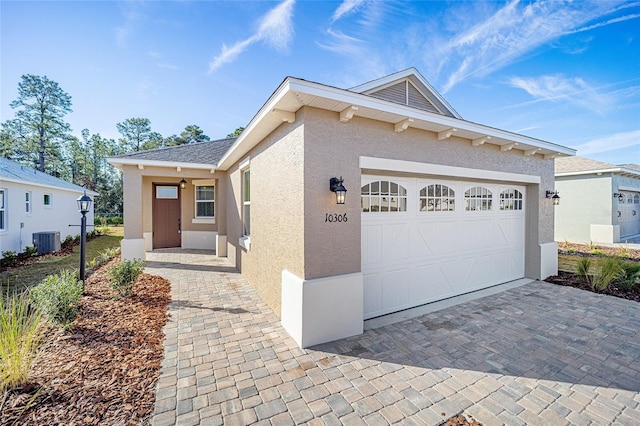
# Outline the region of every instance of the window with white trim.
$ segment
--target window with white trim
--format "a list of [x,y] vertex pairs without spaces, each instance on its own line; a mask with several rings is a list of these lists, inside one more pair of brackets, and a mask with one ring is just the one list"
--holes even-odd
[[242,222],[243,220],[243,235],[249,238],[250,234],[250,206],[251,202],[250,189],[250,169],[245,169],[242,174],[243,180],[242,188],[243,210]]
[[157,187],[156,185],[156,198],[159,199],[178,199],[178,186],[162,186],[158,185]]
[[406,188],[399,184],[391,181],[382,180],[372,182],[361,187],[361,204],[362,212],[405,212],[407,209],[407,193]]
[[628,194],[627,197],[627,203],[629,204],[633,204],[634,200],[633,202],[633,196],[632,194]]
[[502,191],[500,195],[500,210],[522,210],[523,206],[523,193],[515,189],[507,189]]
[[43,196],[43,203],[45,207],[51,207],[52,205],[52,194],[47,194],[46,192]]
[[195,218],[213,218],[215,210],[215,187],[212,185],[208,185],[204,186],[195,186]]
[[0,189],[0,231],[2,231],[6,230],[7,222],[5,203],[5,195],[6,193],[4,189]]
[[419,200],[420,204],[419,207],[421,212],[428,211],[426,212],[443,211],[455,211],[455,191],[447,186],[440,184],[431,184],[421,189],[419,195]]
[[640,195],[638,194],[637,193],[634,197],[634,204],[640,204]]
[[28,192],[25,192],[25,211],[27,214],[31,214],[31,196],[32,196],[30,191],[26,191]]
[[490,190],[484,187],[477,186],[468,189],[465,192],[464,198],[465,202],[465,211],[487,211],[492,209],[492,194]]

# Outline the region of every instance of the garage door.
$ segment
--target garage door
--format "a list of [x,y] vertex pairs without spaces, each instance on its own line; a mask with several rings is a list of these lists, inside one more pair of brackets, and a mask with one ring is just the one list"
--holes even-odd
[[623,197],[621,202],[619,203],[618,220],[620,227],[620,235],[623,242],[624,238],[640,234],[640,194],[636,192],[628,191],[622,193]]
[[367,319],[469,292],[524,277],[525,209],[524,186],[481,182],[364,175],[362,179],[361,197],[362,213],[362,270],[364,278],[364,317]]

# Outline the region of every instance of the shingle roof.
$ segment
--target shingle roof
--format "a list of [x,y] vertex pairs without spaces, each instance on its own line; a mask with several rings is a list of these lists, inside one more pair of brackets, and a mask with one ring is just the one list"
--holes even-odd
[[[0,180],[5,179],[17,180],[26,183],[30,183],[48,186],[78,192],[83,192],[84,188],[29,167],[18,163],[3,157],[0,157]],[[92,191],[86,191],[92,194],[98,194]]]
[[640,165],[632,163],[625,163],[627,164],[622,164],[618,166],[624,168],[625,168],[637,171],[640,171]]
[[587,171],[605,170],[620,167],[608,163],[577,156],[572,156],[568,157],[555,158],[555,173],[565,173]]
[[114,159],[133,159],[153,161],[163,161],[179,163],[192,163],[216,165],[237,138],[227,138],[218,140],[189,144],[161,148],[124,154],[112,157]]

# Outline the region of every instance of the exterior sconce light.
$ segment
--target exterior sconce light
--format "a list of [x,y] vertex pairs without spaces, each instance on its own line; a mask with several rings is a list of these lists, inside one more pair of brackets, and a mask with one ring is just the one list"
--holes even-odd
[[181,189],[185,189],[187,182],[185,179],[183,179],[179,182],[180,188]]
[[84,293],[85,270],[86,234],[86,215],[90,210],[92,199],[87,195],[85,190],[83,195],[77,199],[78,208],[82,216],[81,221],[81,229],[80,252],[80,279],[82,282],[82,292]]
[[342,175],[339,179],[334,177],[330,179],[330,190],[336,194],[336,204],[345,204],[345,196],[347,191],[343,184],[343,180]]
[[617,197],[619,202],[623,202],[624,198],[624,195],[621,193],[613,193],[613,197],[615,198]]
[[558,195],[558,191],[547,190],[546,193],[546,198],[551,198],[554,206],[559,205],[560,200],[560,196]]

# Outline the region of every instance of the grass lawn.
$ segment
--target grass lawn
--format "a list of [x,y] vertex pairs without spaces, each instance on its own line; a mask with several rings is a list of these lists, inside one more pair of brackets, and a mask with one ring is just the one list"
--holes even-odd
[[[73,253],[68,255],[60,256],[43,256],[28,264],[8,269],[0,274],[0,285],[3,292],[8,290],[17,291],[36,285],[46,276],[59,273],[62,269],[71,269],[79,267],[80,249],[80,245],[73,246]],[[110,227],[110,231],[108,235],[104,235],[87,242],[85,260],[88,262],[94,258],[101,252],[109,248],[119,247],[123,236],[123,227]]]

